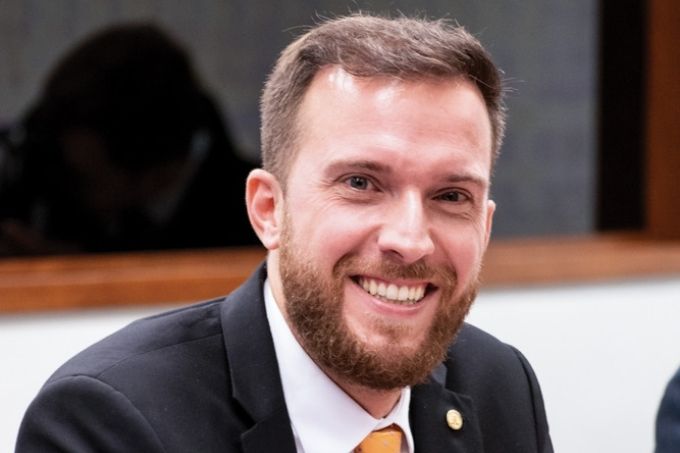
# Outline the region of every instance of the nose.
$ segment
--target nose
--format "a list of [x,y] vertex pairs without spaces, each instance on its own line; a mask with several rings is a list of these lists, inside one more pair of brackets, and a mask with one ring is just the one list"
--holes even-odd
[[380,251],[393,257],[405,264],[410,264],[433,253],[434,245],[430,232],[429,224],[421,196],[415,192],[405,192],[403,196],[391,203],[389,207],[379,233],[378,244]]

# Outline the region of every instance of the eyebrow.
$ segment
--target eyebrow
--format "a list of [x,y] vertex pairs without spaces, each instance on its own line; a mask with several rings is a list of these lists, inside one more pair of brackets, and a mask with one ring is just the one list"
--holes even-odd
[[[368,171],[376,173],[389,175],[393,173],[393,169],[388,165],[372,160],[363,160],[340,160],[330,163],[326,168],[325,172],[328,176],[341,171]],[[472,184],[481,188],[487,188],[490,184],[488,179],[468,172],[464,173],[457,173],[448,175],[442,179],[444,182],[457,184],[460,183],[467,183]]]
[[388,174],[392,173],[392,169],[389,166],[373,160],[339,160],[331,163],[326,167],[325,172],[327,174],[332,174],[340,171],[357,170],[372,171],[370,172]]
[[488,187],[490,184],[488,179],[475,175],[468,173],[463,173],[461,174],[454,174],[449,176],[445,178],[445,181],[451,183],[468,183],[484,188]]

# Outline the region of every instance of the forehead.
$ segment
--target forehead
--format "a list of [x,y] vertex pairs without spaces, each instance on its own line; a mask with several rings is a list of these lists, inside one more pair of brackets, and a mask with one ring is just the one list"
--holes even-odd
[[315,75],[303,98],[298,114],[298,118],[302,133],[312,131],[321,121],[332,118],[334,124],[387,121],[393,124],[428,121],[433,128],[443,129],[456,127],[459,132],[476,132],[480,129],[488,129],[488,138],[491,139],[491,128],[488,110],[479,89],[471,82],[463,77],[449,78],[436,78],[432,77],[403,80],[390,76],[370,77],[359,77],[351,75],[337,65],[331,65],[323,68]]
[[401,80],[391,77],[355,77],[336,66],[327,66],[317,73],[303,99],[298,115],[299,138],[296,162],[317,157],[327,159],[350,152],[377,155],[380,150],[383,157],[399,159],[404,154],[473,160],[489,172],[491,155],[491,128],[488,113],[481,94],[475,85],[464,78]]

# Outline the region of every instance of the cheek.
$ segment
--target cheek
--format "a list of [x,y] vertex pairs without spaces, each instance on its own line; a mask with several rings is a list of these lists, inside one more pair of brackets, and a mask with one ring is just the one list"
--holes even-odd
[[477,278],[481,265],[484,249],[484,238],[483,229],[467,228],[457,230],[449,228],[447,233],[440,242],[441,247],[445,254],[448,266],[452,267],[456,270],[460,283],[459,287],[464,288],[471,282]]
[[363,216],[355,210],[348,210],[327,201],[315,200],[310,197],[289,205],[291,221],[298,246],[319,257],[319,261],[328,261],[330,266],[344,255],[357,251],[367,243],[371,230],[367,216]]
[[328,216],[320,220],[318,229],[312,233],[316,244],[318,244],[320,249],[324,249],[327,257],[333,261],[336,261],[348,254],[357,253],[366,248],[370,237],[367,229],[358,221],[342,216]]

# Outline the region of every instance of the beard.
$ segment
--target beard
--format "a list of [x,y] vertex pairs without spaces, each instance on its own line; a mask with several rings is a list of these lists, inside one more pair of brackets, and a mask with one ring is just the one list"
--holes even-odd
[[[287,318],[295,335],[305,351],[323,369],[354,384],[378,390],[391,390],[424,382],[432,370],[444,360],[448,348],[462,324],[476,295],[478,285],[476,277],[458,298],[453,296],[458,283],[455,270],[443,267],[430,267],[421,261],[408,265],[402,265],[386,260],[376,263],[366,262],[354,255],[345,255],[335,264],[330,278],[323,276],[311,261],[300,252],[305,247],[295,246],[290,221],[284,221],[279,261]],[[433,279],[440,282],[438,307],[427,332],[419,344],[403,341],[410,337],[421,337],[409,326],[389,322],[377,316],[370,320],[372,330],[390,340],[381,348],[370,347],[352,332],[343,317],[344,284],[351,275],[378,275],[387,279]]]

